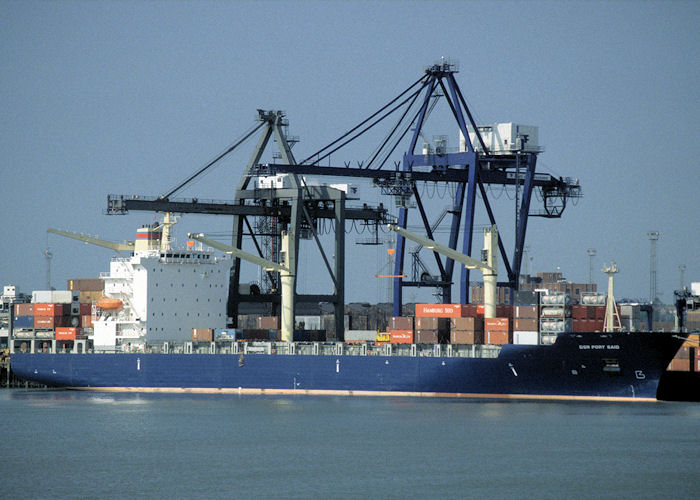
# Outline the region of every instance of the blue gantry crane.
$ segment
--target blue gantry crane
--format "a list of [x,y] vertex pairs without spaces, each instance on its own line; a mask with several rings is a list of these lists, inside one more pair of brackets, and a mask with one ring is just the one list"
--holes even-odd
[[[454,76],[457,70],[454,64],[444,60],[425,69],[425,74],[406,90],[364,121],[328,145],[297,164],[270,163],[258,165],[257,174],[268,175],[284,172],[302,175],[319,175],[364,178],[370,179],[386,194],[394,197],[399,207],[398,226],[406,228],[411,211],[416,209],[427,238],[434,238],[428,211],[416,186],[419,182],[456,183],[451,215],[448,247],[456,250],[461,230],[464,234],[461,252],[471,257],[477,196],[480,195],[491,225],[497,224],[487,190],[488,185],[516,186],[517,204],[513,254],[509,258],[499,233],[498,245],[507,278],[504,284],[517,291],[529,216],[560,218],[569,199],[579,198],[582,193],[577,180],[536,172],[538,148],[528,144],[533,127],[519,127],[511,123],[509,138],[503,138],[494,127],[481,127],[476,124]],[[399,113],[399,119],[368,162],[354,167],[346,163],[343,167],[321,166],[320,162],[395,113]],[[445,98],[462,137],[462,146],[458,152],[450,152],[442,145],[417,151],[418,142],[422,135],[424,123],[438,98]],[[393,293],[394,298],[393,311],[396,316],[401,315],[404,287],[425,286],[425,280],[404,280],[405,240],[400,234],[397,238]],[[442,303],[453,303],[451,292],[455,261],[433,252],[439,272],[439,280],[433,280],[432,284],[442,289]],[[469,270],[462,265],[460,280],[460,303],[468,303]],[[390,157],[406,137],[411,137],[401,163],[390,164]],[[541,210],[531,209],[533,192],[537,192],[543,203]]]

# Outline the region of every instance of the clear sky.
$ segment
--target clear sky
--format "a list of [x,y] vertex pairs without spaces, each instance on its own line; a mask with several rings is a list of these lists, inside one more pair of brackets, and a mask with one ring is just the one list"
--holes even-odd
[[[302,140],[293,149],[298,160],[320,148],[389,101],[422,75],[423,68],[445,56],[459,62],[458,83],[479,123],[512,122],[539,126],[539,141],[546,151],[539,156],[538,171],[579,178],[585,196],[559,220],[531,219],[527,237],[533,272],[560,270],[569,280],[588,281],[590,248],[596,248],[593,279],[604,288],[603,263],[617,261],[616,297],[649,298],[650,230],[658,230],[658,290],[662,301],[671,302],[680,282],[679,265],[685,265],[685,282],[700,281],[700,202],[696,143],[699,131],[700,1],[535,2],[145,2],[0,1],[0,104],[1,198],[0,283],[17,285],[23,292],[46,288],[47,274],[44,249],[51,248],[51,285],[62,290],[70,278],[95,277],[109,269],[110,251],[45,233],[50,226],[121,241],[134,238],[136,227],[154,221],[153,213],[136,212],[123,216],[104,216],[107,194],[163,194],[224,150],[253,125],[257,108],[286,110],[291,132]],[[387,283],[374,277],[388,262],[384,248],[354,246],[363,235],[348,235],[346,301],[387,300]],[[254,141],[180,195],[230,200]],[[184,216],[175,231],[179,243],[184,243],[187,231],[230,232],[230,219],[211,216]],[[513,203],[507,191],[497,203],[499,224],[512,254]],[[311,251],[302,260],[301,292],[316,285],[318,269]],[[367,159],[373,146],[351,148],[333,156],[333,164]],[[431,123],[429,135],[449,134],[451,147],[457,145],[457,128],[453,121]],[[361,188],[366,202],[392,204],[367,185]],[[405,299],[430,300],[430,290],[421,290]],[[477,223],[485,223],[484,209],[478,209]],[[447,200],[435,199],[435,207],[447,205]]]

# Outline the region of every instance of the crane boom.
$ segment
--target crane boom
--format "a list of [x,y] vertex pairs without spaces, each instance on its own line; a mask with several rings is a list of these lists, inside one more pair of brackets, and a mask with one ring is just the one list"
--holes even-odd
[[118,251],[123,251],[134,252],[134,242],[127,242],[121,243],[104,240],[72,232],[59,230],[51,228],[47,228],[47,232],[78,240],[84,242]]

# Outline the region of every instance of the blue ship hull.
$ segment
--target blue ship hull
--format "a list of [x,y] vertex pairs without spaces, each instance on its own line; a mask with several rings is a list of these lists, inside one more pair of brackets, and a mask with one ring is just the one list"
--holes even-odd
[[235,354],[67,354],[15,353],[11,355],[12,371],[19,378],[51,386],[107,391],[217,392],[228,393],[376,395],[569,399],[655,400],[660,378],[683,341],[667,333],[561,334],[552,346],[505,345],[497,358],[329,355]]

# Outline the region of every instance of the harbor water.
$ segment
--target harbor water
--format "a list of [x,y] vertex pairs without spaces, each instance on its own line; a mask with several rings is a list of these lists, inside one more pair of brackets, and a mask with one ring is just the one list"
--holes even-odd
[[576,403],[404,398],[165,395],[9,389],[0,391],[0,410],[4,431],[0,443],[4,498],[538,498],[697,498],[700,487],[700,404],[691,403]]

